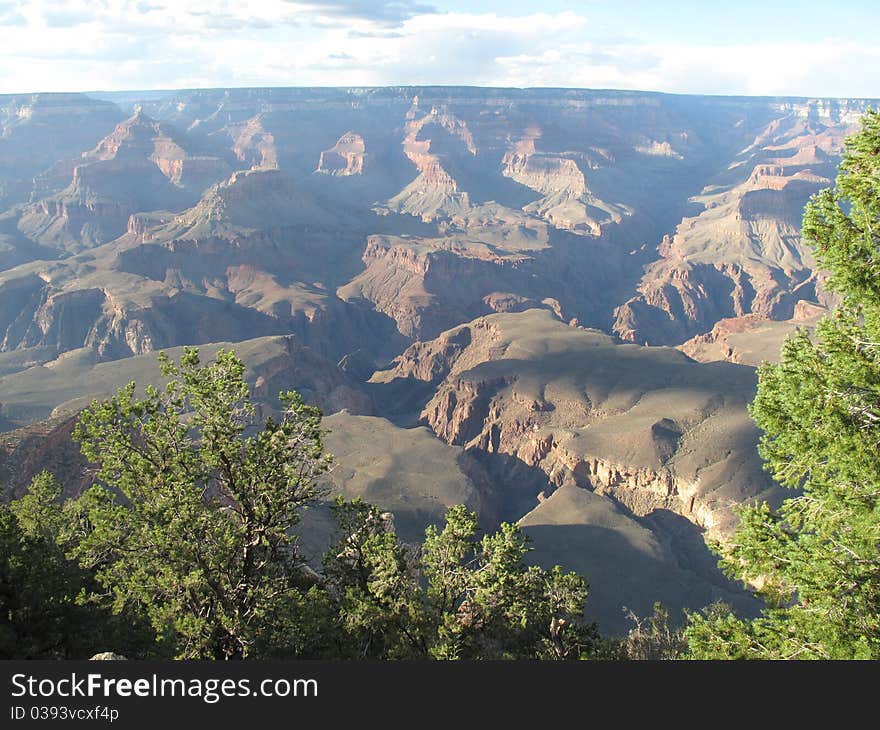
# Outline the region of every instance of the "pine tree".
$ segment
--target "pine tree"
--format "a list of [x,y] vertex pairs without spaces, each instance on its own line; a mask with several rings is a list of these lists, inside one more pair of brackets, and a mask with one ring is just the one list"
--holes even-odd
[[20,592],[14,594],[17,625],[5,635],[0,625],[0,653],[6,644],[20,656],[25,635],[63,636],[83,625],[78,613],[68,607],[87,606],[86,618],[113,627],[122,621],[151,642],[105,643],[101,648],[133,647],[132,657],[165,656],[180,658],[535,658],[574,659],[594,654],[599,641],[594,626],[583,621],[587,582],[577,574],[527,565],[528,539],[516,525],[502,524],[495,533],[479,536],[477,516],[460,505],[449,510],[444,528],[428,527],[423,545],[404,544],[396,534],[391,516],[364,502],[336,500],[334,510],[339,538],[316,571],[306,565],[296,534],[315,525],[299,524],[322,493],[320,478],[330,462],[322,443],[321,413],[293,392],[280,394],[283,416],[258,424],[241,361],[231,352],[219,352],[214,362],[202,366],[196,348],[187,348],[179,363],[159,357],[164,387],[146,386],[142,399],[134,382],[81,413],[74,434],[86,458],[97,465],[96,483],[78,498],[59,505],[60,490],[47,474],[35,483],[30,494],[0,516],[0,546],[7,554],[27,536],[29,554],[46,558],[21,573],[19,560],[0,566],[0,600],[6,572],[40,586],[40,575],[61,571],[45,593],[63,609],[44,611]]
[[586,580],[557,566],[550,570],[526,564],[524,558],[529,550],[528,539],[517,525],[503,523],[495,533],[478,536],[477,515],[460,505],[449,509],[443,530],[429,525],[422,545],[407,545],[398,539],[390,516],[361,501],[337,501],[335,508],[341,538],[325,557],[324,567],[331,603],[335,609],[343,655],[366,658],[476,659],[576,659],[594,655],[599,642],[595,627],[584,620],[583,613],[588,591]]
[[127,655],[145,652],[149,645],[149,635],[144,617],[130,611],[115,615],[106,607],[88,599],[98,589],[93,575],[65,556],[68,538],[68,516],[60,501],[61,488],[50,474],[44,471],[33,479],[27,494],[7,504],[0,504],[0,659],[84,659],[109,647]]
[[728,573],[756,586],[769,606],[755,621],[741,621],[720,606],[691,617],[687,633],[692,655],[699,658],[880,658],[880,114],[871,110],[863,117],[861,130],[847,140],[835,187],[813,196],[805,211],[802,236],[812,246],[819,266],[830,274],[826,287],[839,296],[839,307],[818,324],[813,336],[801,330],[784,342],[779,363],[762,365],[751,414],[764,433],[759,447],[768,469],[780,483],[796,492],[775,511],[763,503],[741,511],[741,523],[722,561]]
[[144,398],[137,399],[135,382],[121,389],[113,398],[95,403],[81,414],[74,435],[87,459],[98,464],[98,482],[72,506],[75,532],[72,553],[111,595],[117,610],[136,605],[150,617],[158,644],[178,658],[239,658],[306,651],[296,640],[309,641],[307,623],[312,615],[304,562],[292,529],[301,519],[302,509],[317,497],[317,479],[329,464],[322,445],[321,413],[294,392],[281,394],[283,417],[258,426],[244,374],[244,364],[231,352],[219,352],[214,362],[201,367],[197,349],[187,348],[178,365],[160,356],[161,374],[168,380],[163,389],[147,385]]

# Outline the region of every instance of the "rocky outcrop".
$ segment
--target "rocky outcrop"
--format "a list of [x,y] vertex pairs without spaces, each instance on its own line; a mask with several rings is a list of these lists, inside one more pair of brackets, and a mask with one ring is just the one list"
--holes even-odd
[[428,248],[405,244],[399,245],[383,237],[370,237],[365,248],[363,258],[367,270],[337,291],[340,297],[349,301],[365,300],[371,302],[375,308],[395,321],[398,329],[404,336],[415,337],[425,329],[442,331],[444,322],[425,321],[425,314],[429,312],[433,315],[434,298],[425,285],[425,278],[436,257]]
[[581,167],[598,167],[593,156],[583,153],[573,156],[538,152],[535,145],[543,132],[539,127],[530,127],[527,133],[502,159],[502,174],[542,194],[543,198],[527,205],[522,209],[546,220],[554,227],[580,234],[601,235],[602,226],[609,223],[620,223],[625,215],[630,215],[633,211],[624,205],[613,205],[600,200],[588,190],[585,177]]
[[763,362],[777,362],[784,339],[799,328],[812,329],[818,321],[829,310],[816,304],[802,300],[794,306],[794,314],[790,319],[778,321],[752,314],[719,320],[709,332],[692,338],[681,345],[679,349],[694,359],[704,363],[721,360],[754,366],[759,365]]
[[[276,320],[233,303],[180,291],[160,292],[157,287],[142,292],[140,297],[132,299],[129,293],[115,290],[113,280],[105,281],[104,286],[90,286],[90,282],[53,284],[38,277],[22,277],[0,283],[0,292],[8,291],[11,296],[6,314],[0,321],[0,350],[7,351],[35,348],[47,348],[58,353],[83,347],[92,348],[100,359],[126,357],[188,342],[196,344],[227,339],[240,340],[254,335],[281,334],[285,328]],[[133,283],[123,278],[117,285]]]
[[682,159],[683,155],[674,149],[668,140],[661,141],[644,138],[633,148],[639,153],[652,156]]
[[333,147],[322,152],[317,165],[316,172],[333,176],[363,175],[366,157],[366,149],[363,137],[353,132],[349,131],[342,136]]
[[399,213],[415,216],[426,222],[458,216],[467,211],[470,205],[467,193],[459,191],[456,181],[440,166],[439,162],[422,163],[423,170],[416,179],[396,195],[387,201],[385,209]]
[[57,352],[83,347],[93,348],[100,359],[115,359],[180,344],[245,339],[255,336],[294,333],[334,360],[362,348],[372,356],[394,339],[387,319],[366,308],[339,300],[319,284],[358,238],[343,216],[329,214],[278,170],[254,170],[235,173],[225,182],[211,187],[196,206],[181,213],[141,214],[128,217],[124,234],[109,244],[57,262],[38,262],[0,274],[0,289],[9,295],[0,302],[0,349],[9,350],[36,347],[52,347]]
[[230,172],[229,165],[221,158],[204,155],[198,156],[194,155],[170,161],[165,165],[157,164],[160,170],[176,185],[188,191],[202,192],[218,181],[225,179]]
[[[130,205],[109,201],[90,200],[59,196],[42,200],[27,207],[19,219],[19,230],[26,236],[43,245],[73,251],[92,248],[117,237],[125,232],[132,210]],[[119,171],[123,174],[137,174],[140,170]]]
[[527,254],[503,254],[482,244],[469,245],[468,240],[428,239],[409,239],[385,236],[370,236],[363,255],[366,270],[338,290],[338,295],[348,301],[368,300],[376,309],[393,319],[404,336],[415,338],[433,337],[449,327],[488,312],[523,308],[527,302],[533,306],[543,306],[540,301],[509,293],[518,286],[513,281],[528,279],[520,267],[528,258]]
[[[434,340],[426,342],[418,341],[409,346],[403,354],[396,359],[394,368],[385,373],[386,380],[395,378],[412,379],[429,383],[439,383],[448,375],[460,356],[467,351],[473,342],[471,327],[466,325],[443,333]],[[479,342],[484,342],[492,336],[486,332],[485,320],[477,320],[473,326],[482,330]]]
[[247,171],[237,171],[228,178],[208,189],[195,206],[173,218],[168,225],[157,228],[152,238],[197,239],[216,237],[239,241],[254,229],[274,231],[293,226],[326,226],[334,221],[332,214],[322,208],[299,189],[284,172],[276,169],[255,169]]
[[[23,496],[33,478],[43,470],[49,470],[63,487],[66,497],[75,496],[89,486],[91,477],[88,471],[88,465],[78,446],[70,437],[76,422],[76,416],[53,417],[19,429],[0,433],[0,482],[3,486],[0,498],[4,501]],[[0,411],[5,407],[0,402]]]
[[755,449],[757,433],[745,410],[754,393],[754,372],[748,368],[724,364],[702,365],[671,349],[616,345],[607,335],[561,323],[539,309],[517,314],[491,315],[444,334],[435,341],[411,347],[397,361],[393,369],[374,375],[373,381],[389,384],[429,379],[437,384],[420,417],[443,441],[483,455],[490,464],[496,456],[543,473],[549,490],[570,484],[610,496],[638,516],[669,509],[709,532],[725,535],[736,521],[730,506],[755,497],[774,498],[774,486],[762,469]]
[[259,114],[242,122],[232,123],[226,126],[224,130],[231,140],[231,148],[236,158],[252,168],[271,169],[278,169],[278,155],[274,135],[265,128],[263,114]]
[[57,189],[59,178],[66,173],[72,173],[63,189],[28,206],[19,220],[19,228],[24,235],[41,244],[74,251],[97,246],[125,233],[131,215],[138,212],[162,209],[179,209],[192,202],[210,185],[229,174],[228,164],[216,157],[191,154],[173,130],[139,112],[121,123],[93,149],[76,161],[59,163],[35,183],[35,193]]
[[844,134],[852,128],[839,123],[825,124],[804,119],[796,112],[767,126],[718,179],[692,200],[704,208],[698,215],[683,218],[672,237],[660,248],[661,259],[648,266],[635,296],[616,310],[614,330],[625,341],[665,344],[679,343],[710,331],[719,320],[750,316],[781,321],[792,318],[797,301],[814,299],[825,305],[827,298],[817,287],[817,274],[811,251],[800,239],[800,223],[804,206],[811,195],[831,183]]
[[206,188],[229,175],[231,171],[227,163],[219,157],[194,153],[189,149],[190,143],[179,135],[174,128],[151,119],[138,108],[132,117],[117,126],[113,133],[106,137],[91,151],[83,154],[81,164],[99,161],[125,161],[138,163],[148,160],[174,185],[197,195],[201,194]]
[[297,390],[308,403],[318,406],[326,414],[333,414],[343,410],[352,415],[371,415],[374,411],[372,400],[355,379],[310,348],[304,345],[294,336],[289,335],[271,342],[275,352],[267,348],[250,364],[253,380],[252,393],[255,399],[272,405],[280,391]]
[[[295,333],[322,354],[335,360],[365,344],[374,346],[387,339],[386,324],[371,312],[326,296],[303,303],[296,311],[282,301],[266,302],[261,306],[249,306],[247,289],[239,291],[234,299],[172,288],[167,290],[156,282],[143,282],[128,276],[105,281],[103,286],[89,286],[89,282],[62,284],[59,288],[36,277],[16,279],[0,284],[0,297],[5,291],[11,298],[3,302],[6,312],[0,311],[0,352],[46,347],[56,353],[83,347],[93,350],[101,361],[143,354],[178,345],[243,340],[256,336]],[[237,280],[230,276],[233,291]],[[289,295],[299,297],[300,292],[292,291]]]
[[418,139],[425,129],[437,128],[458,137],[464,144],[471,155],[476,155],[477,151],[467,125],[444,108],[433,107],[428,114],[421,114],[417,96],[407,117],[403,147],[404,153],[419,172],[418,177],[385,204],[384,209],[419,217],[425,221],[453,218],[467,212],[470,207],[468,192],[458,190],[458,184],[442,165],[439,157],[431,152],[431,139]]

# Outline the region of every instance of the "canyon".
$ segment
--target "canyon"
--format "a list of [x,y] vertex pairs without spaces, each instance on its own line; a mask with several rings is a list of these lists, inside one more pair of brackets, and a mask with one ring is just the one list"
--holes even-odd
[[[204,360],[223,347],[243,357],[261,416],[274,412],[278,390],[293,388],[323,410],[336,465],[327,478],[327,495],[360,496],[394,513],[400,535],[414,541],[454,503],[477,509],[484,529],[518,521],[533,539],[532,560],[579,570],[591,581],[590,616],[611,633],[627,630],[623,606],[643,615],[660,599],[679,623],[684,613],[722,599],[746,613],[757,609],[752,596],[720,574],[705,541],[729,539],[740,503],[783,499],[755,451],[759,435],[747,413],[761,362],[775,359],[785,335],[812,326],[835,304],[799,227],[809,196],[832,184],[845,140],[874,100],[692,96],[622,91],[432,87],[278,88],[0,96],[0,481],[5,499],[19,494],[42,466],[55,471],[70,495],[89,485],[89,469],[69,437],[79,409],[130,381],[143,385],[157,379],[156,356],[198,344]],[[319,552],[331,529],[325,503],[302,540]]]

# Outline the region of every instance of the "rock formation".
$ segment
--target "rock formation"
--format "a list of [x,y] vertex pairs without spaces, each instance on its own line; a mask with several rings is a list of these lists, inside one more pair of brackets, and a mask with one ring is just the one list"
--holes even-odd
[[[125,117],[122,111],[113,103],[88,97],[84,94],[60,93],[0,95],[0,208],[27,201],[34,184],[34,178],[50,168],[61,160],[91,148],[119,122]],[[68,174],[65,184],[71,180]]]
[[277,150],[274,135],[266,130],[263,123],[263,115],[260,114],[242,122],[229,124],[223,131],[227,134],[232,141],[231,149],[236,158],[252,168],[269,169],[278,169]]
[[[480,510],[485,527],[516,519],[535,537],[541,564],[562,563],[588,573],[602,626],[623,628],[621,603],[646,614],[657,597],[677,611],[721,598],[749,610],[748,601],[720,577],[702,538],[729,536],[739,502],[780,497],[755,452],[757,434],[744,406],[754,397],[755,364],[775,357],[786,333],[812,325],[833,302],[799,229],[803,202],[833,179],[843,142],[871,100],[724,98],[617,91],[393,87],[381,89],[248,88],[109,94],[107,100],[67,94],[0,96],[0,432],[0,479],[18,494],[41,463],[58,472],[70,494],[89,480],[68,437],[73,417],[91,398],[155,376],[155,352],[187,345],[233,348],[245,358],[262,415],[272,413],[276,391],[293,387],[326,411],[339,466],[327,485],[333,492],[376,499],[411,539],[458,500]],[[328,527],[326,504],[314,511],[316,525]]]
[[73,172],[63,190],[33,203],[23,210],[18,225],[23,234],[41,244],[75,251],[107,242],[124,233],[131,215],[136,212],[164,209],[178,209],[197,198],[206,187],[229,173],[226,163],[215,157],[194,155],[188,152],[174,130],[138,112],[121,123],[93,149],[74,162],[61,162],[37,183],[40,192],[48,192],[69,172]]
[[620,223],[624,215],[630,215],[633,211],[624,205],[609,204],[599,199],[588,190],[584,173],[580,166],[597,168],[596,155],[583,153],[573,156],[537,152],[536,143],[542,133],[539,127],[530,127],[527,132],[502,159],[502,174],[542,194],[543,198],[524,207],[525,211],[541,217],[557,228],[583,234],[600,235],[602,225],[610,222]]
[[336,176],[363,175],[366,155],[366,149],[364,141],[360,135],[349,131],[340,137],[336,144],[331,148],[322,152],[315,172]]
[[426,221],[454,217],[467,211],[470,205],[468,192],[459,191],[457,183],[443,166],[439,157],[430,151],[432,142],[429,138],[419,139],[420,134],[427,129],[437,129],[458,137],[466,147],[469,154],[476,155],[473,138],[466,124],[444,109],[432,108],[428,114],[422,115],[416,98],[412,108],[408,113],[405,128],[406,135],[402,143],[404,153],[420,174],[405,188],[387,202],[387,209],[420,217]]
[[709,331],[721,319],[752,315],[777,320],[790,319],[799,300],[828,300],[818,287],[814,260],[800,238],[800,221],[805,203],[813,193],[831,184],[844,135],[854,129],[849,123],[815,121],[809,117],[810,109],[801,107],[767,125],[717,180],[692,200],[704,209],[698,215],[683,218],[672,237],[660,249],[661,258],[648,266],[634,297],[617,309],[614,330],[625,341],[674,344]]
[[84,346],[94,348],[102,359],[111,359],[190,342],[194,344],[294,332],[326,354],[338,357],[357,348],[368,333],[377,331],[369,312],[357,311],[314,283],[326,275],[326,264],[316,252],[347,245],[354,234],[340,229],[344,224],[301,193],[280,170],[236,172],[228,180],[209,189],[196,206],[181,213],[131,217],[126,232],[116,241],[55,263],[33,263],[0,274],[0,348],[6,350],[52,346],[58,353]]
[[514,459],[522,468],[540,469],[553,489],[569,484],[613,497],[635,515],[646,515],[658,509],[673,511],[704,530],[725,535],[734,522],[731,505],[757,497],[772,497],[775,493],[755,451],[757,433],[744,408],[754,393],[755,377],[752,369],[725,363],[702,365],[671,349],[616,345],[608,335],[563,324],[546,311],[530,310],[522,313],[490,315],[445,333],[432,342],[411,347],[395,361],[394,368],[374,375],[373,382],[430,381],[433,393],[419,416],[444,441],[480,453]]
[[779,321],[752,314],[719,320],[709,333],[695,336],[678,347],[695,360],[706,362],[721,360],[755,366],[765,362],[777,362],[784,339],[799,328],[812,329],[821,317],[828,312],[825,308],[802,300],[795,305],[794,314],[791,319]]

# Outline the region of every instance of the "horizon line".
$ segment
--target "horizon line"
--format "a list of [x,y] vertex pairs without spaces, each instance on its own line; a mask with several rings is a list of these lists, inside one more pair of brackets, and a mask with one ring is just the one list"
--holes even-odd
[[379,85],[255,85],[203,86],[168,88],[95,89],[70,91],[26,91],[0,92],[0,97],[48,95],[82,95],[86,96],[136,94],[173,94],[177,93],[242,90],[296,90],[373,91],[402,89],[463,89],[522,92],[539,91],[606,93],[682,97],[705,97],[723,99],[810,100],[880,101],[880,96],[855,96],[784,94],[736,94],[721,92],[674,92],[644,89],[630,89],[594,87],[538,86],[499,86],[468,84],[383,84]]

